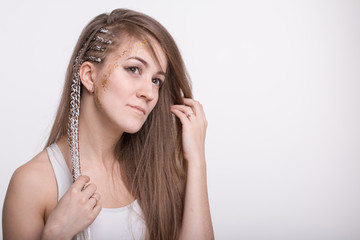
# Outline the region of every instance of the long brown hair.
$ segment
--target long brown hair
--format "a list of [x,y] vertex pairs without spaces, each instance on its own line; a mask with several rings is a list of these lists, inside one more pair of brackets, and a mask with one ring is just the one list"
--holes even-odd
[[[118,142],[114,154],[120,162],[122,174],[129,190],[137,198],[142,209],[144,218],[147,228],[147,239],[178,239],[183,214],[186,178],[186,167],[183,157],[181,133],[182,127],[180,121],[171,114],[170,105],[183,103],[182,97],[192,97],[190,80],[179,51],[174,40],[168,32],[159,22],[144,14],[126,9],[117,9],[108,14],[102,14],[94,18],[84,29],[80,36],[68,66],[61,100],[54,123],[46,147],[57,141],[67,133],[70,99],[70,90],[76,64],[80,64],[75,60],[78,55],[85,60],[84,56],[91,56],[103,59],[118,47],[122,39],[126,36],[145,39],[154,38],[160,45],[167,58],[166,80],[160,89],[158,102],[140,130],[134,134],[124,133]],[[93,40],[100,28],[109,29],[112,34],[113,43],[108,46],[102,42],[105,51],[93,51]],[[154,51],[149,40],[150,48]],[[97,64],[101,65],[103,61]]]

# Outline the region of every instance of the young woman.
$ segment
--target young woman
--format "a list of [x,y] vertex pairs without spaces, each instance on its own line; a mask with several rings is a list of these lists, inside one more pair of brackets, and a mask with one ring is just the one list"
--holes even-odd
[[77,43],[68,68],[62,97],[55,121],[45,149],[30,161],[16,170],[10,182],[3,208],[3,239],[70,239],[74,237],[90,239],[214,239],[208,200],[204,146],[207,122],[201,104],[193,99],[188,76],[179,51],[173,39],[163,26],[149,16],[130,10],[118,9],[108,14],[101,14],[91,21],[84,29]]

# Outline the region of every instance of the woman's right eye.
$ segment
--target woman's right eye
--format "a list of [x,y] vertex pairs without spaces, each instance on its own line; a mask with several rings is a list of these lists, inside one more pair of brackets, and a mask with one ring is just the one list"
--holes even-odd
[[127,70],[135,74],[139,74],[140,70],[139,67],[132,66],[132,67],[125,68],[127,69]]
[[140,69],[141,68],[137,67],[131,66],[133,67],[124,68],[127,70],[131,72],[131,73],[138,74],[140,73]]

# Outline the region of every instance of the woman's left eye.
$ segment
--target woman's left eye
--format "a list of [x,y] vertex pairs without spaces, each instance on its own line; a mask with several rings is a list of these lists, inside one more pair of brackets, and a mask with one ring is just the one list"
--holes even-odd
[[162,81],[160,79],[156,78],[155,78],[151,80],[153,81],[152,82],[158,87],[160,87],[162,85]]

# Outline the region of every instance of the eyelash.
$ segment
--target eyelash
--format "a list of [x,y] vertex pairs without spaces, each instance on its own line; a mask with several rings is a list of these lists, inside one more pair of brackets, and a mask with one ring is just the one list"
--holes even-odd
[[[141,68],[134,66],[130,66],[132,67],[127,67],[126,70],[134,74],[138,74],[141,72]],[[154,78],[153,80],[152,78],[152,82],[158,87],[162,87],[160,86],[164,83],[163,82],[162,80],[158,78]],[[137,73],[136,73],[136,69],[139,72]],[[159,82],[157,83],[153,82],[155,81]]]

